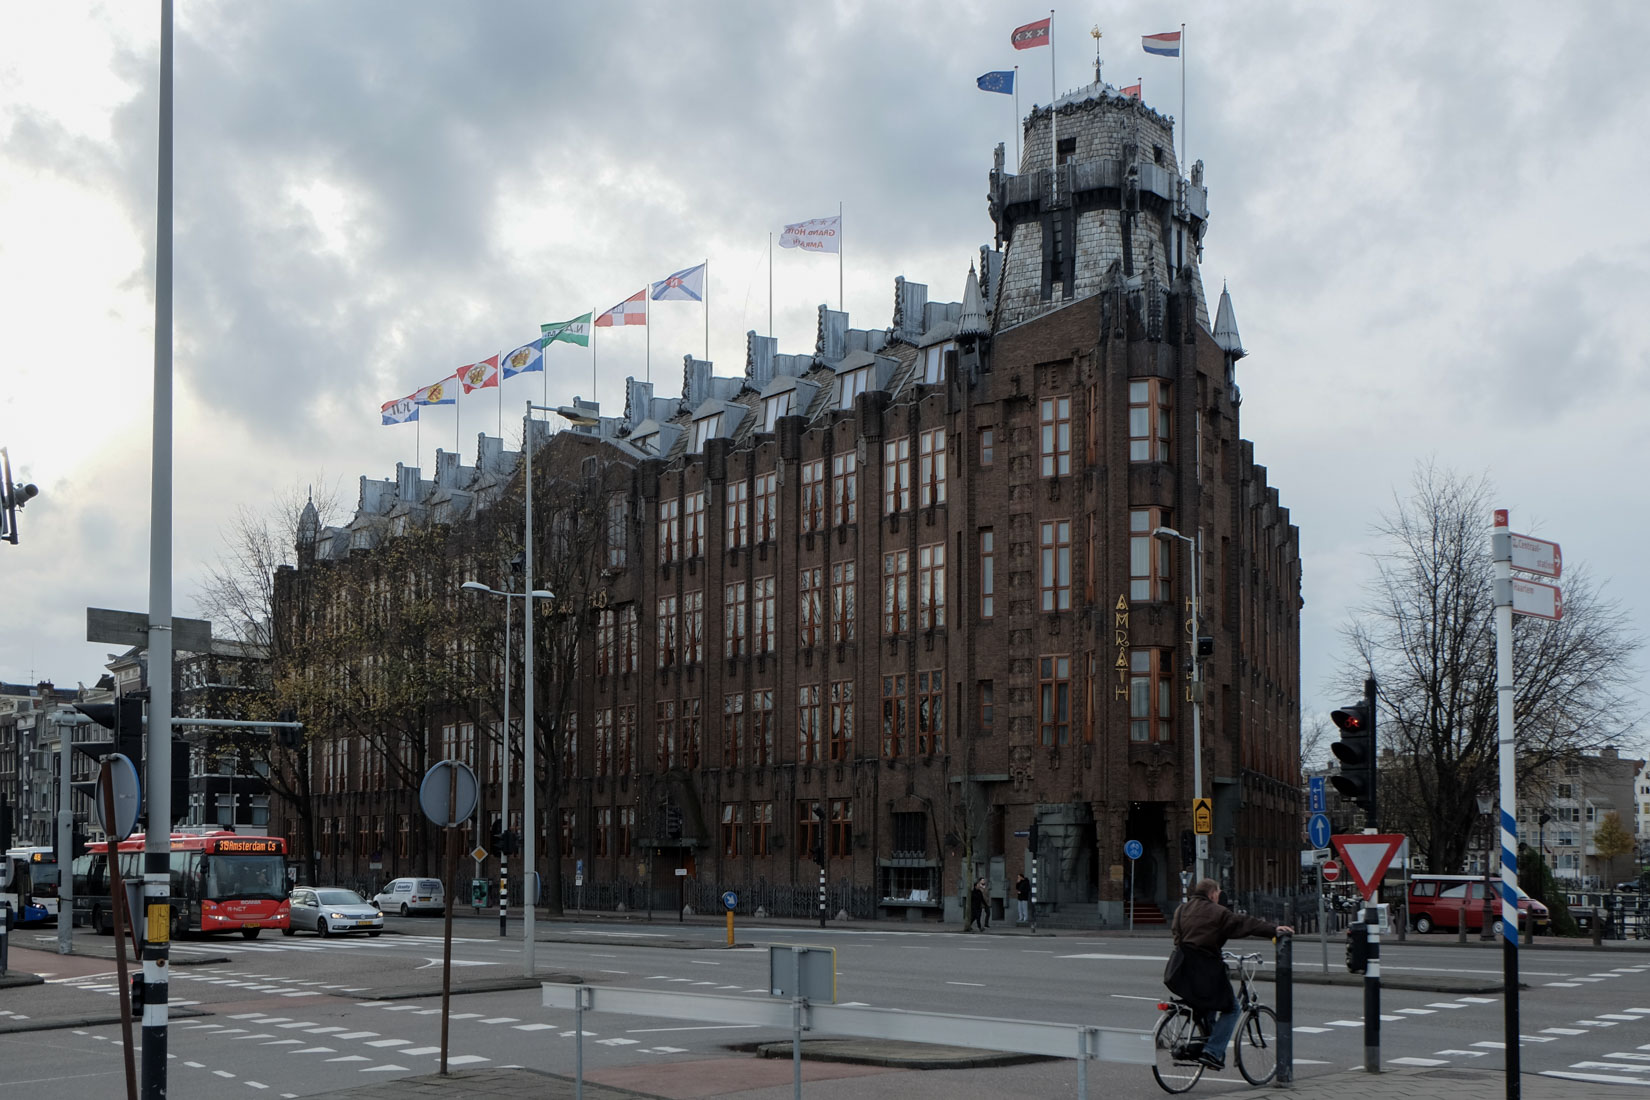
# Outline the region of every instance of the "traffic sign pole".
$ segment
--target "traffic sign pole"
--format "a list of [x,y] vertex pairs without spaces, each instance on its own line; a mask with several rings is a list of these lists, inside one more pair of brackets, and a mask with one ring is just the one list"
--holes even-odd
[[[1491,546],[1494,571],[1497,682],[1503,932],[1505,1097],[1509,1100],[1521,1098],[1521,1066],[1518,985],[1518,935],[1514,691],[1512,623],[1516,600],[1512,576],[1514,551],[1507,510],[1494,511]],[[1559,571],[1559,553],[1556,543],[1552,547],[1553,576]]]
[[1322,951],[1322,973],[1328,975],[1327,927],[1325,909],[1325,883],[1324,874],[1325,864],[1320,861],[1317,865],[1319,877],[1318,890],[1318,921],[1320,932],[1320,940]]

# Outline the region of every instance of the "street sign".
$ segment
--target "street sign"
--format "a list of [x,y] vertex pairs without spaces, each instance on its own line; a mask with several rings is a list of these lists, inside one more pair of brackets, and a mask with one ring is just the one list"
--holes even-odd
[[484,862],[488,859],[490,854],[486,848],[478,845],[470,854],[473,860],[478,863]]
[[1313,814],[1309,820],[1308,837],[1312,847],[1319,849],[1329,847],[1331,832],[1331,827],[1329,819],[1325,813],[1318,812]]
[[1017,830],[1013,832],[1013,835],[1018,838],[1028,838],[1030,834],[1029,829],[1024,830]]
[[[149,618],[146,613],[122,611],[88,607],[87,612],[87,641],[148,647]],[[175,652],[211,653],[211,625],[209,621],[173,616],[172,621],[173,648]]]
[[[1326,812],[1325,793],[1325,777],[1321,776],[1309,777],[1309,812],[1317,814]],[[1324,845],[1315,845],[1319,847]]]
[[[136,767],[127,756],[116,753],[106,757],[97,779],[93,810],[95,819],[106,834],[114,837],[117,841],[126,839],[133,833],[141,810],[142,803],[139,779]],[[105,789],[112,786],[114,798],[114,822],[105,821]]]
[[1563,614],[1561,589],[1557,586],[1515,577],[1511,579],[1512,597],[1512,608],[1515,613],[1552,620],[1561,619]]
[[1389,866],[1403,845],[1406,838],[1400,834],[1342,834],[1331,838],[1353,880],[1366,900],[1372,901]]
[[1512,568],[1556,579],[1562,575],[1562,558],[1559,544],[1518,534],[1510,534]]
[[736,892],[730,890],[723,893],[721,898],[723,906],[730,912],[737,908],[738,898]]
[[1139,859],[1143,853],[1143,845],[1137,840],[1132,839],[1127,841],[1124,847],[1127,858],[1134,860]]
[[1338,864],[1331,859],[1323,864],[1321,870],[1322,876],[1325,882],[1332,883],[1336,882],[1340,877],[1340,868]]
[[[443,760],[431,766],[426,773],[419,790],[420,805],[427,818],[439,826],[452,827],[461,824],[472,816],[478,804],[478,786],[475,774],[466,764],[453,760]],[[456,800],[452,797],[456,789]]]
[[1212,834],[1213,819],[1212,802],[1209,798],[1194,798],[1193,803],[1193,817],[1194,833],[1201,835],[1207,835]]

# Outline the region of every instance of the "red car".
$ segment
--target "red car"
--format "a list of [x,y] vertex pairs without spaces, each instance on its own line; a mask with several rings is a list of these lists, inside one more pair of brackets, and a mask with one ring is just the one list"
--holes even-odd
[[[1411,879],[1408,898],[1410,922],[1419,934],[1439,929],[1454,931],[1464,925],[1470,931],[1482,930],[1485,898],[1485,880],[1479,876],[1451,875],[1417,875]],[[1534,922],[1533,932],[1546,933],[1550,918],[1547,906],[1531,898],[1520,889],[1518,904],[1521,931]],[[1502,927],[1500,912],[1500,882],[1492,881],[1491,889],[1492,930],[1499,935]]]

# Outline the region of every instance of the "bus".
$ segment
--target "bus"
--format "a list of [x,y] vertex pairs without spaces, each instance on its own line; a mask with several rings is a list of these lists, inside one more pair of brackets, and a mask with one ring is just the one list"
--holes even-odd
[[[265,928],[285,930],[290,926],[285,839],[277,836],[247,836],[228,831],[177,832],[170,835],[171,907],[171,934],[236,932],[252,940]],[[89,844],[87,853],[74,861],[74,907],[98,934],[113,935],[107,843]],[[137,833],[119,844],[120,872],[127,882],[142,877],[145,837]]]
[[55,848],[47,846],[19,846],[7,850],[4,856],[5,867],[0,869],[0,902],[9,903],[17,924],[40,923],[57,918],[59,903],[59,871]]

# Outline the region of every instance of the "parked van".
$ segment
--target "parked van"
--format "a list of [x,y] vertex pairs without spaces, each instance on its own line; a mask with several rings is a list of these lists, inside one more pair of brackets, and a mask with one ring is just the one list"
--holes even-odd
[[445,909],[445,898],[443,885],[439,879],[419,878],[398,878],[387,884],[382,891],[370,899],[370,903],[386,913],[396,913],[402,916],[415,912],[443,913]]
[[[1436,929],[1454,931],[1464,925],[1470,931],[1482,931],[1486,881],[1481,876],[1420,874],[1412,877],[1408,896],[1410,921],[1417,933],[1426,933]],[[1518,889],[1520,932],[1534,921],[1534,932],[1545,934],[1550,920],[1547,907]],[[1500,893],[1500,880],[1490,882],[1490,902],[1492,913],[1492,931],[1499,935],[1502,929]]]

